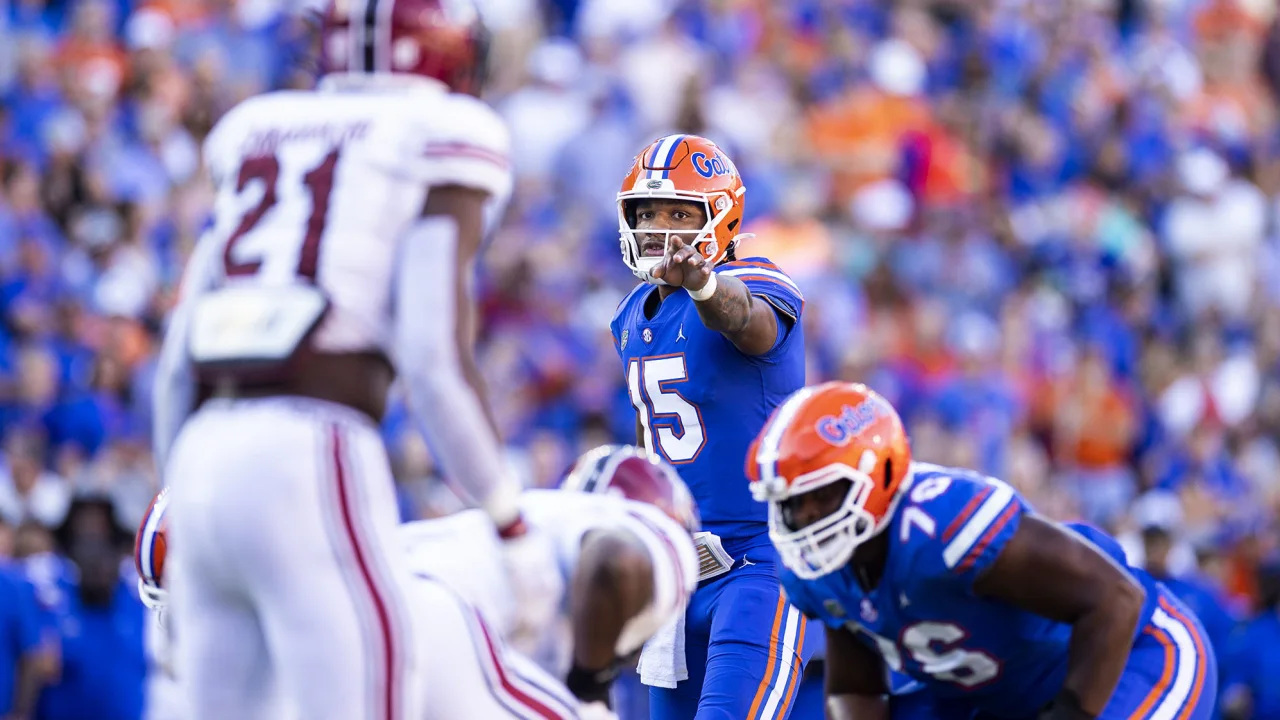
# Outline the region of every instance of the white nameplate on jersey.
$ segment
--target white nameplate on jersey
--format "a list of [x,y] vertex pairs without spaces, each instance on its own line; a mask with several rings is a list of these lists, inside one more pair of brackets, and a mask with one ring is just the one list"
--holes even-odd
[[194,310],[189,345],[192,361],[198,364],[279,361],[287,359],[316,325],[328,307],[327,297],[317,288],[304,285],[281,286],[234,286],[218,289],[200,297]]
[[707,532],[700,532],[694,534],[694,540],[698,555],[699,563],[698,581],[701,582],[724,574],[730,571],[734,564],[734,559],[724,550],[721,539],[717,535]]

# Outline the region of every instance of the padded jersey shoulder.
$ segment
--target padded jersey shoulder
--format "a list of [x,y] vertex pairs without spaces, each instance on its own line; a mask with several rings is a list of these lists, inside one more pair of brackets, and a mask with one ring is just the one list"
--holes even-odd
[[956,582],[967,589],[979,573],[993,562],[1015,531],[1021,517],[1029,508],[1020,495],[1007,483],[970,470],[919,463],[912,463],[912,483],[901,499],[894,523],[885,531],[892,532],[890,557],[895,577],[931,582]]

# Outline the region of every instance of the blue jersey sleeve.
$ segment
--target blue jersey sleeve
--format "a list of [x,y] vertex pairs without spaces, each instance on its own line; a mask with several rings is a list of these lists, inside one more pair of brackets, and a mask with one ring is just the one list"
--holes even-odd
[[785,568],[779,570],[779,579],[789,603],[810,619],[821,619],[820,605],[809,589],[806,584]]
[[955,583],[968,591],[979,574],[992,564],[1015,533],[1022,518],[1029,509],[1023,498],[1007,483],[969,471],[938,468],[918,471],[899,515],[896,540],[905,547],[908,564],[903,566],[912,576],[931,582]]
[[719,274],[736,278],[743,282],[752,294],[761,298],[770,304],[780,316],[779,334],[775,344],[775,349],[786,341],[795,326],[800,322],[804,306],[804,297],[796,283],[775,264],[765,258],[755,257],[726,263],[716,269]]
[[[620,334],[620,320],[619,313],[616,313],[610,323],[610,329],[615,351],[621,359],[622,353]],[[620,306],[619,311],[622,310]]]

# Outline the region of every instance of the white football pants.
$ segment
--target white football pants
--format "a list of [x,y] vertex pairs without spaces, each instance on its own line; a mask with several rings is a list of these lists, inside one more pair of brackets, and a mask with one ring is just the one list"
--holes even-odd
[[178,435],[164,476],[172,492],[168,531],[171,542],[170,587],[177,649],[176,665],[196,720],[272,720],[276,692],[306,720],[419,720],[424,717],[420,655],[431,650],[421,645],[409,599],[410,580],[397,530],[399,520],[391,470],[376,426],[355,410],[310,398],[281,398],[209,401],[188,420]]

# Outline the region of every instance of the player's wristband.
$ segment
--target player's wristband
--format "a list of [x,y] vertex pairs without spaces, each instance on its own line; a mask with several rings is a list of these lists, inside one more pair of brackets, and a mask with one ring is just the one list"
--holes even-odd
[[609,690],[612,683],[619,673],[616,664],[602,670],[585,670],[575,662],[569,672],[565,682],[566,686],[574,695],[585,703],[596,702],[602,702],[610,707]]
[[1063,687],[1051,703],[1039,715],[1039,720],[1095,720],[1095,716],[1089,713],[1082,708],[1079,697],[1074,691]]
[[498,536],[504,541],[523,536],[527,532],[528,527],[524,520],[523,516],[518,516],[515,520],[503,526],[498,526]]
[[717,275],[713,270],[706,284],[700,290],[687,290],[689,296],[695,301],[705,301],[712,297],[717,289],[718,283]]
[[503,482],[493,489],[489,497],[484,501],[483,506],[504,539],[522,534],[524,529],[519,502],[521,493],[518,485],[514,482]]

